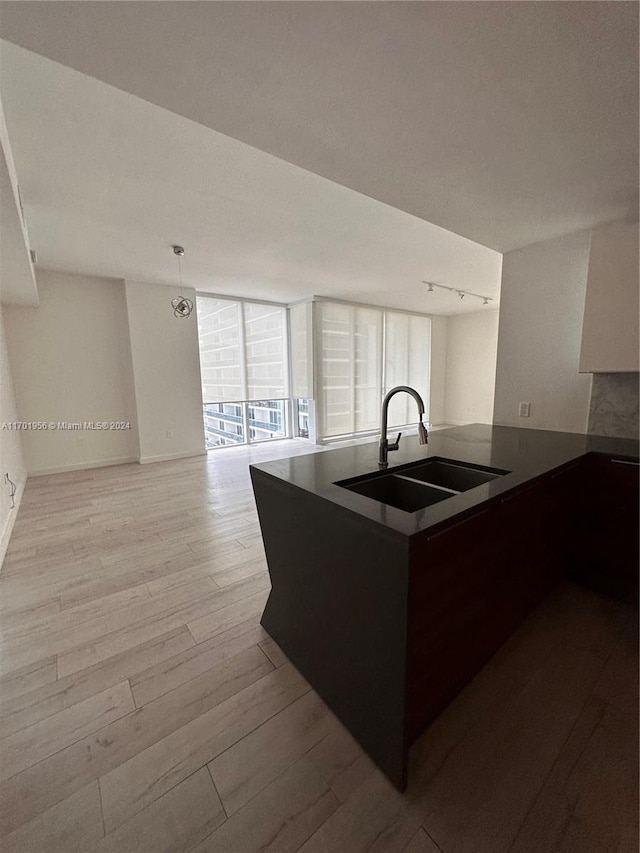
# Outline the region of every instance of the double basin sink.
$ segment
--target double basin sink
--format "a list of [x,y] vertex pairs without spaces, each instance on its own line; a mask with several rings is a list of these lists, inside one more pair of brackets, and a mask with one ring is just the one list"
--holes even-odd
[[389,472],[370,474],[337,482],[337,485],[384,504],[412,513],[491,481],[510,472],[504,470],[473,466],[454,460],[434,457],[425,461],[420,461]]

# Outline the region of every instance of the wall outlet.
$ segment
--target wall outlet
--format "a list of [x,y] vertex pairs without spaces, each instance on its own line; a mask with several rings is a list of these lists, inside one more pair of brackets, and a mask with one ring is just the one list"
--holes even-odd
[[519,402],[519,409],[518,413],[520,417],[530,417],[530,402]]
[[173,439],[173,430],[169,429],[167,429],[166,432],[166,438],[169,439]]

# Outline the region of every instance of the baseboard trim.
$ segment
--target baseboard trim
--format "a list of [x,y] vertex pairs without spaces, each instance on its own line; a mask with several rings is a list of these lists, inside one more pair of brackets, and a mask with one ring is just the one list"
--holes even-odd
[[9,512],[2,535],[0,538],[0,571],[1,571],[4,560],[9,544],[12,532],[21,502],[27,478],[26,475],[17,486],[16,492],[14,496],[14,506]]
[[98,468],[131,463],[140,461],[136,455],[131,457],[122,457],[99,460],[91,462],[76,463],[65,466],[31,470],[28,472],[28,476],[45,476],[51,474],[56,474],[88,469]]
[[138,461],[142,464],[147,464],[166,461],[170,461],[185,458],[189,458],[203,456],[207,456],[207,450],[201,450],[203,451],[189,452],[181,452],[152,456],[141,456]]

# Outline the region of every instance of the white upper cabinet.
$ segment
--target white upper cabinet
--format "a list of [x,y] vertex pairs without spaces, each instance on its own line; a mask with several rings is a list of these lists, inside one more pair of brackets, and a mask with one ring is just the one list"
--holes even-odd
[[592,232],[587,284],[579,370],[583,372],[637,372],[640,368],[639,345],[639,327],[638,224],[617,223],[596,229]]

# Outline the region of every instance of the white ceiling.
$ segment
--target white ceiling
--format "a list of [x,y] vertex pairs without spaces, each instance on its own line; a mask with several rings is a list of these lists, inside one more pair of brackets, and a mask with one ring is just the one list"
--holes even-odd
[[638,4],[633,2],[538,2],[516,2],[188,2],[128,2],[122,3],[2,2],[2,32],[7,39],[340,184],[498,250],[503,251],[637,213],[638,163]]
[[482,310],[482,302],[441,291],[428,294],[423,279],[491,296],[496,307],[500,284],[501,254],[318,176],[36,54],[5,42],[1,44],[2,98],[33,247],[40,266],[79,273],[172,284],[177,283],[177,264],[170,245],[184,244],[183,281],[199,290],[289,302],[316,294],[427,312],[447,314]]

